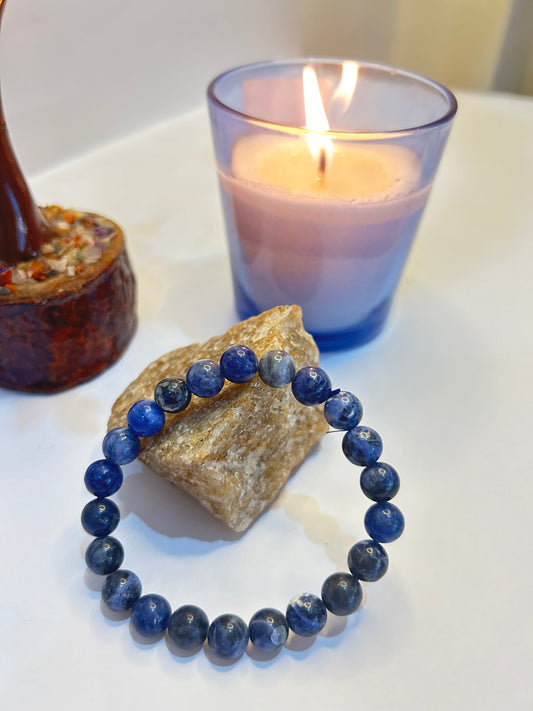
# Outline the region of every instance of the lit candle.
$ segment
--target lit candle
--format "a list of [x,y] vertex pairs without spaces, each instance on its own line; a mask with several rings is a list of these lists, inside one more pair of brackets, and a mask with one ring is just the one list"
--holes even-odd
[[[219,173],[226,213],[231,260],[237,303],[241,316],[248,316],[279,304],[296,303],[302,306],[305,326],[325,347],[369,340],[381,329],[387,314],[431,186],[431,180],[423,179],[423,166],[417,152],[393,135],[382,132],[353,133],[330,131],[318,81],[312,67],[306,66],[301,79],[304,95],[306,128],[291,127],[280,122],[273,130],[251,120],[249,130],[234,140],[227,167],[219,161]],[[342,80],[336,92],[329,91],[330,104],[350,104],[356,87],[357,64],[345,63]],[[329,334],[335,334],[332,341],[328,343]]]

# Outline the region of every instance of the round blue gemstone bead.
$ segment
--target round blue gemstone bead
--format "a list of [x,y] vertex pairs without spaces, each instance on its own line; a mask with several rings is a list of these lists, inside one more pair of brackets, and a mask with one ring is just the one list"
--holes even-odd
[[298,635],[307,637],[315,635],[325,626],[327,619],[327,610],[322,600],[314,594],[308,593],[302,593],[293,597],[289,602],[286,613],[287,622],[290,628]]
[[379,543],[374,540],[363,540],[356,543],[350,550],[348,556],[348,566],[353,576],[358,579],[367,582],[375,582],[386,574],[388,567],[388,557],[386,551]]
[[349,573],[343,572],[338,572],[331,575],[324,581],[321,591],[322,599],[328,610],[337,615],[348,615],[354,612],[361,604],[363,593],[362,588],[358,580]]
[[211,622],[208,632],[208,645],[215,653],[224,658],[230,660],[236,659],[243,654],[247,646],[249,637],[248,628],[243,619],[236,615],[227,613],[217,617]]
[[347,431],[343,437],[342,446],[343,451],[348,460],[355,465],[364,466],[370,466],[376,463],[382,452],[383,447],[381,438],[377,432],[368,427],[359,426]]
[[209,626],[208,618],[204,611],[200,608],[194,605],[183,605],[172,613],[168,626],[168,633],[169,637],[178,648],[186,650],[196,649],[204,643],[207,638]]
[[97,498],[90,501],[84,506],[81,516],[82,527],[91,535],[100,537],[110,534],[117,526],[120,520],[120,514],[116,505],[112,500],[105,498]]
[[167,628],[171,614],[171,607],[168,601],[163,596],[156,594],[147,594],[140,597],[133,607],[131,615],[131,622],[136,632],[143,637],[149,638],[158,636],[164,633]]
[[128,464],[136,459],[140,451],[141,446],[139,438],[129,428],[119,427],[109,431],[104,438],[103,443],[103,453],[106,458],[116,464],[121,465]]
[[333,427],[340,430],[349,430],[355,428],[359,423],[361,419],[363,410],[360,400],[350,392],[345,391],[341,391],[327,399],[324,405],[324,415],[327,422]]
[[256,374],[258,367],[258,360],[256,354],[248,346],[236,345],[227,349],[220,358],[220,366],[222,374],[227,380],[236,383],[243,383],[248,381]]
[[110,496],[117,492],[121,486],[123,481],[123,474],[121,468],[115,463],[105,459],[101,459],[90,464],[85,473],[84,481],[87,489],[93,494],[98,497],[103,497]]
[[147,399],[135,402],[130,408],[127,414],[127,421],[129,429],[136,435],[140,437],[150,437],[160,432],[165,424],[165,415],[162,409],[156,402]]
[[142,587],[141,582],[137,575],[130,570],[120,569],[107,576],[102,591],[102,599],[107,606],[112,610],[116,612],[125,612],[131,609],[135,604],[141,595]]
[[115,571],[122,565],[124,558],[124,550],[120,542],[113,537],[109,536],[95,538],[86,549],[85,560],[88,568],[97,575],[107,575]]
[[212,360],[208,359],[203,359],[197,361],[190,366],[186,375],[186,383],[191,392],[199,397],[208,398],[214,396],[219,393],[224,384],[224,379],[219,364]]
[[394,497],[398,492],[400,484],[399,475],[393,467],[383,462],[378,462],[374,465],[366,468],[362,471],[360,479],[360,485],[364,494],[373,501],[380,502],[388,501]]
[[174,377],[170,377],[162,380],[158,383],[154,391],[154,400],[165,412],[176,413],[183,411],[189,405],[191,398],[191,393],[184,379]]
[[292,381],[296,372],[296,366],[293,357],[289,354],[282,350],[271,350],[264,354],[261,358],[258,365],[258,374],[262,381],[270,387],[279,388],[286,386]]
[[284,645],[288,637],[289,629],[287,621],[285,617],[279,610],[272,608],[262,608],[253,615],[249,624],[249,633],[251,642],[261,651],[269,652],[274,651]]
[[291,387],[294,397],[302,404],[311,406],[320,404],[328,398],[331,392],[331,382],[328,375],[323,369],[313,366],[308,366],[299,370],[293,378]]
[[376,462],[373,466],[364,468],[361,474],[360,484],[363,494],[373,501],[389,501],[397,494],[400,487],[400,478],[397,471],[391,465],[384,462]]
[[404,529],[404,517],[400,510],[393,504],[389,502],[382,502],[372,505],[367,511],[364,520],[364,524],[367,532],[372,539],[384,543],[391,542],[399,538]]

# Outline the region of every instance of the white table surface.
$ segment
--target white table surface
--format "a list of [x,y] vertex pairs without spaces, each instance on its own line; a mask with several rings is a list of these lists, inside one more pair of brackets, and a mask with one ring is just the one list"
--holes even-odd
[[[148,362],[170,349],[223,332],[234,322],[230,277],[207,116],[203,109],[106,147],[31,181],[39,201],[97,210],[123,223],[138,280],[140,325],[134,340],[119,362],[93,381],[53,397],[0,391],[2,505],[0,519],[0,695],[5,709],[184,708],[204,709],[341,708],[356,709],[532,709],[533,699],[531,531],[532,461],[533,100],[506,96],[464,94],[443,162],[388,326],[382,335],[364,349],[324,355],[321,361],[335,383],[360,395],[365,408],[364,422],[378,429],[385,441],[384,457],[399,470],[403,484],[396,501],[407,517],[405,536],[389,546],[390,570],[380,582],[368,585],[363,610],[346,620],[332,621],[314,642],[292,643],[274,659],[264,661],[252,652],[232,666],[219,666],[203,651],[192,657],[175,657],[163,641],[146,645],[133,638],[127,621],[109,620],[100,610],[98,580],[87,571],[82,555],[89,540],[79,524],[80,509],[90,497],[82,483],[85,467],[99,455],[111,402]],[[136,462],[126,468],[128,476],[116,499],[124,517],[116,533],[126,548],[125,566],[139,572],[145,590],[165,594],[174,607],[189,601],[202,605],[210,617],[230,610],[246,618],[264,604],[284,608],[291,595],[304,590],[319,591],[322,580],[335,569],[346,569],[346,553],[353,542],[365,536],[362,521],[367,505],[358,487],[358,472],[340,453],[340,436],[330,435],[291,479],[273,506],[243,537],[232,535],[203,511],[195,501]]]

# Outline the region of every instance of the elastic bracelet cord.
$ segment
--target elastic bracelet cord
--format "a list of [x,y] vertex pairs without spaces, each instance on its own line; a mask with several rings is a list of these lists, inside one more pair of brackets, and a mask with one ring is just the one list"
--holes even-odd
[[[105,576],[101,599],[111,611],[123,613],[131,612],[131,624],[138,635],[150,639],[167,634],[176,647],[191,653],[200,649],[205,642],[214,653],[227,660],[236,660],[244,653],[249,641],[262,652],[274,652],[284,645],[291,629],[296,635],[307,637],[315,635],[325,626],[328,613],[343,616],[356,612],[362,601],[362,582],[375,582],[388,570],[388,556],[382,544],[396,540],[404,530],[404,516],[390,500],[399,492],[399,476],[393,467],[378,460],[382,452],[382,441],[376,430],[359,425],[363,409],[358,398],[350,392],[332,389],[329,377],[321,367],[307,366],[297,371],[293,357],[282,350],[269,351],[259,359],[248,346],[234,345],[224,352],[219,363],[209,359],[198,360],[189,367],[185,379],[174,377],[162,379],[155,388],[153,400],[139,400],[131,406],[127,415],[127,426],[110,430],[103,439],[104,458],[91,463],[85,474],[85,486],[95,497],[83,507],[81,519],[85,531],[95,537],[86,549],[85,562],[93,573]],[[186,409],[193,394],[202,398],[215,397],[221,390],[225,381],[244,384],[257,374],[268,387],[279,388],[290,385],[297,401],[308,406],[324,405],[324,417],[332,428],[345,431],[342,442],[343,453],[352,464],[364,467],[359,481],[363,493],[375,503],[365,512],[364,523],[369,538],[355,543],[347,555],[348,572],[335,572],[323,582],[320,596],[307,592],[295,595],[288,603],[285,614],[275,608],[265,607],[256,612],[247,623],[236,614],[221,614],[209,623],[206,613],[196,605],[182,605],[173,611],[168,601],[160,595],[151,593],[143,595],[141,581],[134,572],[121,568],[124,558],[123,544],[110,535],[119,524],[120,512],[110,497],[118,491],[123,481],[121,466],[134,461],[142,448],[140,438],[153,437],[164,428],[166,413],[176,414]]]

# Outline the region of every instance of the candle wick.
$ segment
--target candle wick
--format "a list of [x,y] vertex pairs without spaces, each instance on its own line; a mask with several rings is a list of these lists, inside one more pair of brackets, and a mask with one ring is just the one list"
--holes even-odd
[[325,173],[326,169],[327,159],[326,149],[323,147],[321,147],[319,153],[319,158],[318,167],[319,177],[322,181],[325,177]]

